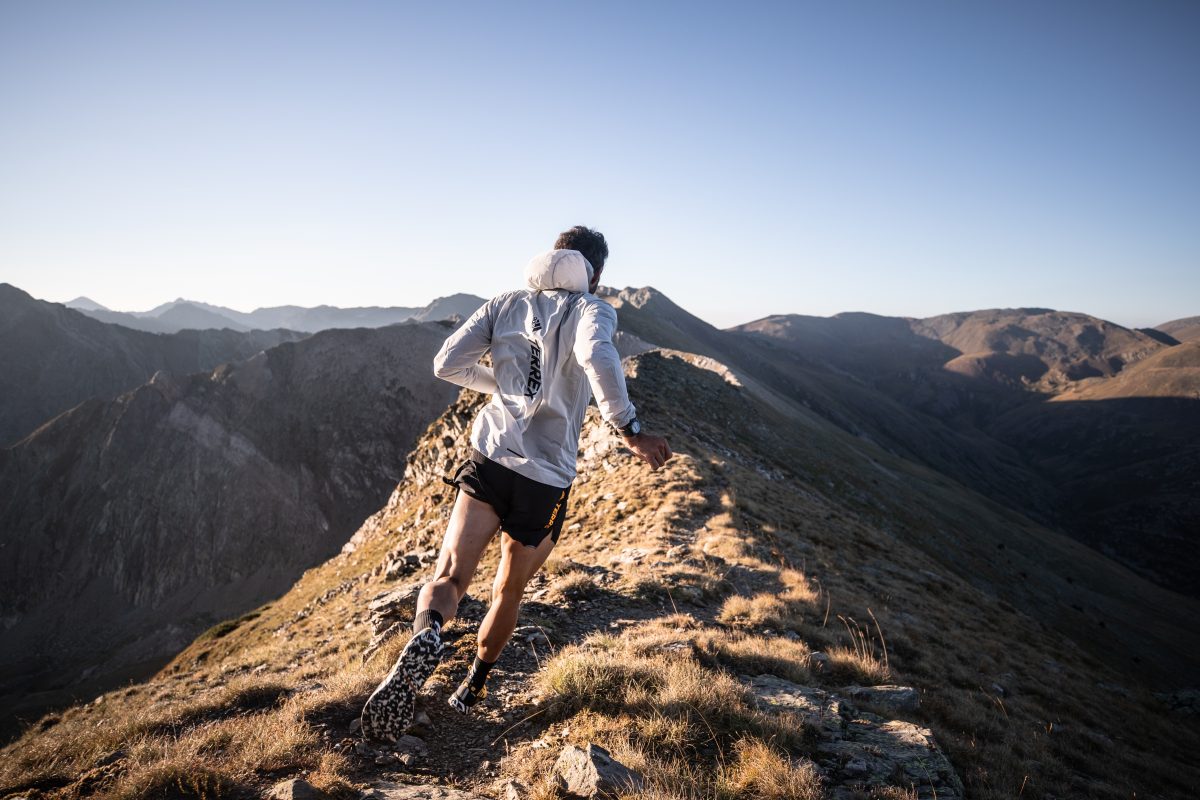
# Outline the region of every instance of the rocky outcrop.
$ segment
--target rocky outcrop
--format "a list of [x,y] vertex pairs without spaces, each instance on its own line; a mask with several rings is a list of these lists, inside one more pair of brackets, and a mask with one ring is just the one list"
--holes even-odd
[[891,685],[865,686],[855,686],[843,687],[839,693],[852,701],[885,710],[894,713],[898,712],[903,713],[916,711],[919,706],[919,694],[915,688]]
[[[799,713],[807,727],[816,734],[817,767],[828,783],[833,800],[849,799],[876,787],[898,786],[912,789],[920,799],[956,800],[963,797],[963,786],[953,767],[935,741],[930,729],[903,720],[889,719],[861,709],[843,695],[797,684],[764,673],[749,680],[751,688],[764,709]],[[851,687],[851,693],[880,707],[880,701],[909,705],[916,691],[905,687]]]

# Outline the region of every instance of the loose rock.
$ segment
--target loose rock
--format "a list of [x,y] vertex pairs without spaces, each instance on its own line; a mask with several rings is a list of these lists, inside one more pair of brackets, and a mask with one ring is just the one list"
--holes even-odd
[[520,781],[514,779],[510,779],[504,783],[503,794],[504,800],[525,800],[529,793],[528,787]]
[[607,750],[593,743],[588,743],[585,750],[568,744],[562,751],[553,769],[553,774],[560,787],[570,798],[615,798],[618,792],[642,789],[644,783],[642,777],[611,757]]
[[303,779],[293,778],[278,783],[272,787],[267,796],[272,800],[328,800],[328,795]]
[[420,755],[424,755],[427,751],[426,743],[418,737],[408,734],[400,736],[393,746],[396,751],[402,753],[406,752]]
[[919,706],[919,694],[915,688],[894,685],[862,686],[854,686],[842,687],[840,693],[854,701],[864,703],[893,712],[909,712],[917,710]]

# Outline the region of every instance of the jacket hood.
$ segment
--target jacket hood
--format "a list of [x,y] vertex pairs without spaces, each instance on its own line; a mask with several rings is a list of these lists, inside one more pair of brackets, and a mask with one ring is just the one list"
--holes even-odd
[[564,289],[574,292],[587,292],[593,273],[592,266],[580,251],[569,249],[553,249],[534,256],[525,267],[525,279],[527,288],[540,291],[545,290]]

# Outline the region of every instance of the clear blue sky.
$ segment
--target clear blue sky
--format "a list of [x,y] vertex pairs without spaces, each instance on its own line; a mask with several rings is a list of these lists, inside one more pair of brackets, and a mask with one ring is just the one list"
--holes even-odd
[[181,296],[248,310],[261,304],[414,305],[460,290],[486,296],[517,286],[524,263],[572,223],[590,224],[608,235],[612,251],[604,282],[618,286],[655,285],[689,310],[721,326],[786,312],[826,315],[849,309],[913,316],[997,306],[1036,305],[1083,311],[1139,327],[1200,311],[1200,2],[836,2],[767,4],[280,2],[7,2],[0,3],[0,279],[60,303],[83,293],[116,310],[142,309]]

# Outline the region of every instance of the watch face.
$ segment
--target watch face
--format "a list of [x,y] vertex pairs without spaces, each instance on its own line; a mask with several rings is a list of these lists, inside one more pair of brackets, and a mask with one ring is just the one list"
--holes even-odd
[[641,433],[641,425],[639,420],[635,419],[631,424],[631,432],[635,435]]

